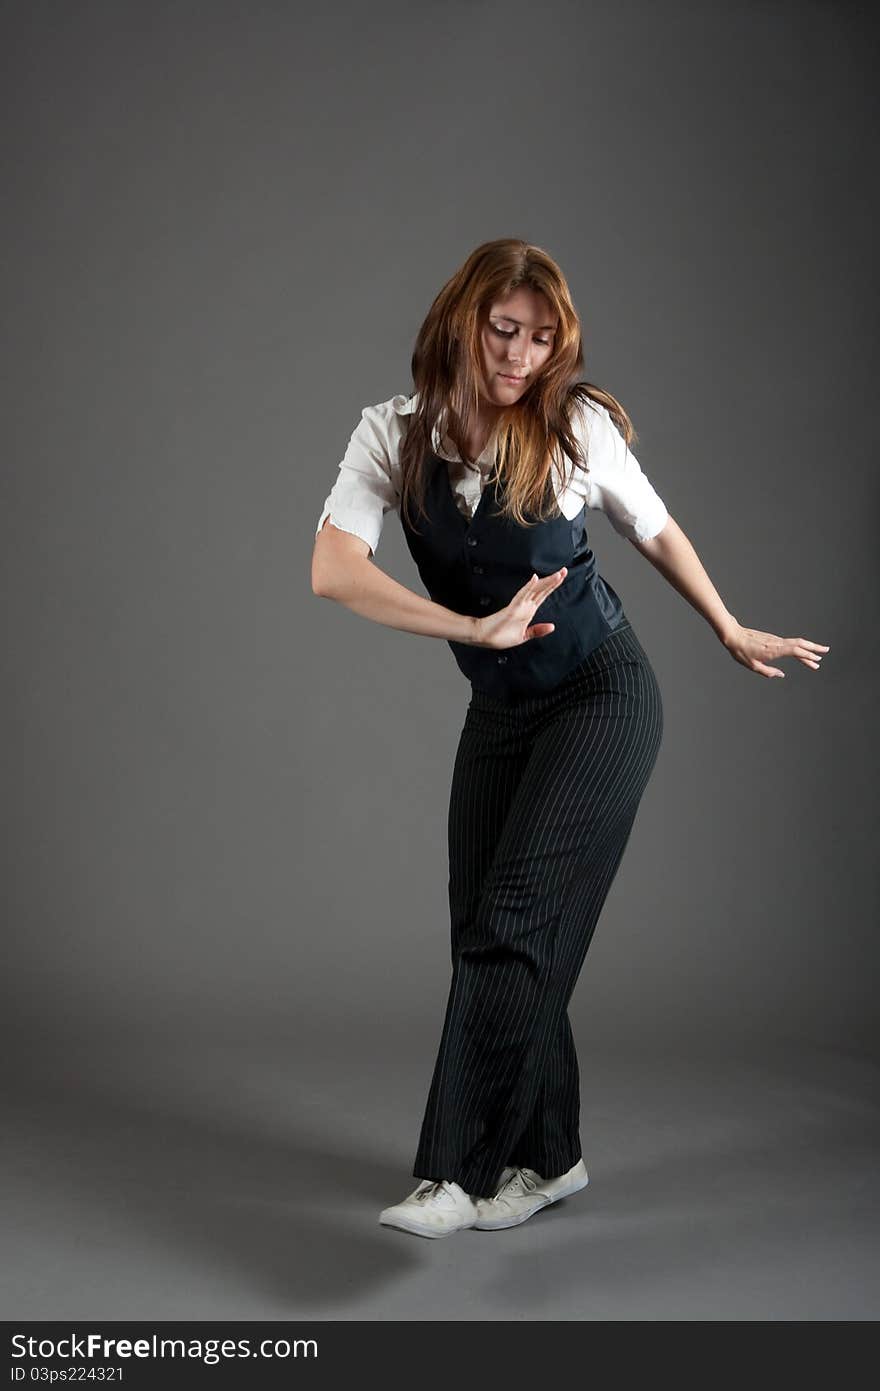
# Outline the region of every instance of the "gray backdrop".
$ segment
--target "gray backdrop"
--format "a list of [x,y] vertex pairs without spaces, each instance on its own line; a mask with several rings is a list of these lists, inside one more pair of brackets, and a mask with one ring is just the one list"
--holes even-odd
[[[875,36],[861,5],[816,3],[379,3],[369,4],[22,4],[5,6],[5,244],[6,968],[3,974],[10,1220],[7,1317],[509,1318],[515,1250],[531,1251],[528,1318],[872,1317],[877,1263],[866,1245],[876,1133],[876,511]],[[445,644],[372,624],[310,593],[313,528],[362,406],[408,390],[411,343],[435,293],[477,243],[504,234],[537,241],[562,263],[584,325],[587,376],[623,399],[641,436],[634,450],[732,611],[746,625],[832,645],[819,673],[787,660],[785,681],[768,681],[735,664],[700,617],[596,512],[590,538],[662,681],[666,718],[664,744],[572,1002],[594,1186],[521,1230],[428,1243],[377,1226],[378,1209],[404,1196],[449,985],[445,820],[452,761],[470,690]],[[391,513],[375,561],[422,593]],[[533,1262],[561,1239],[577,1264],[578,1294],[554,1287],[559,1261]],[[755,1244],[731,1266],[719,1233],[738,1241],[753,1221]],[[789,1201],[790,1226],[768,1244],[766,1219]],[[812,1177],[797,1166],[831,1144]]]

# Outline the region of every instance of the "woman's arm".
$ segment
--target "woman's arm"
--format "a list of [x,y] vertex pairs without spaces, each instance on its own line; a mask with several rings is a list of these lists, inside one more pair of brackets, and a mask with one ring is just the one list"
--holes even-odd
[[630,540],[632,544],[709,623],[722,643],[728,635],[738,627],[737,621],[727,609],[705,570],[691,542],[671,514],[659,534],[646,541]]
[[727,609],[704,568],[689,539],[671,515],[660,532],[648,541],[630,540],[632,544],[709,623],[722,643],[736,660],[750,669],[768,677],[784,677],[785,673],[767,663],[792,655],[812,669],[819,669],[822,655],[831,648],[803,638],[782,638],[775,635],[743,627]]
[[549,593],[563,583],[567,573],[566,566],[545,577],[531,576],[504,608],[490,616],[474,617],[457,613],[404,587],[371,562],[371,548],[363,538],[338,528],[327,517],[316,537],[312,561],[312,590],[316,595],[333,599],[363,617],[411,633],[496,649],[504,649],[546,636],[556,627],[552,622],[533,622],[534,615]]
[[406,588],[374,564],[370,558],[371,548],[360,537],[336,528],[328,518],[315,539],[311,573],[313,594],[337,601],[358,615],[394,628],[415,634],[451,640],[470,645],[478,645],[479,619],[455,612]]

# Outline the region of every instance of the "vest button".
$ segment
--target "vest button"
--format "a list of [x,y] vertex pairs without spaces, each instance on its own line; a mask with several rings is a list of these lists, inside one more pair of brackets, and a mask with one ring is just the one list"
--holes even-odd
[[475,565],[473,568],[473,572],[476,574],[484,574],[484,567],[479,565]]
[[473,546],[477,545],[477,540],[469,535],[466,539],[469,546]]
[[491,601],[491,596],[485,595],[479,597],[479,603],[484,606],[489,604]]
[[506,655],[500,655],[497,659],[498,664],[506,663],[508,659]]

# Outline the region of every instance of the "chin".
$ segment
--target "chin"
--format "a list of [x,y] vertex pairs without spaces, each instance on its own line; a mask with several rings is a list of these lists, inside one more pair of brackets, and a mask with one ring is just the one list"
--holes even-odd
[[496,377],[492,382],[488,390],[488,398],[492,404],[498,407],[509,407],[516,404],[523,395],[529,383],[527,382],[516,384],[506,384],[500,381]]

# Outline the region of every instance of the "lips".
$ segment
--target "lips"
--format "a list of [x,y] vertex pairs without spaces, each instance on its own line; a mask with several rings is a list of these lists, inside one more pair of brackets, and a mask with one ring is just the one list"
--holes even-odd
[[498,375],[501,375],[505,380],[517,381],[521,381],[525,379],[524,377],[520,376],[515,376],[511,374],[506,374],[502,373]]

